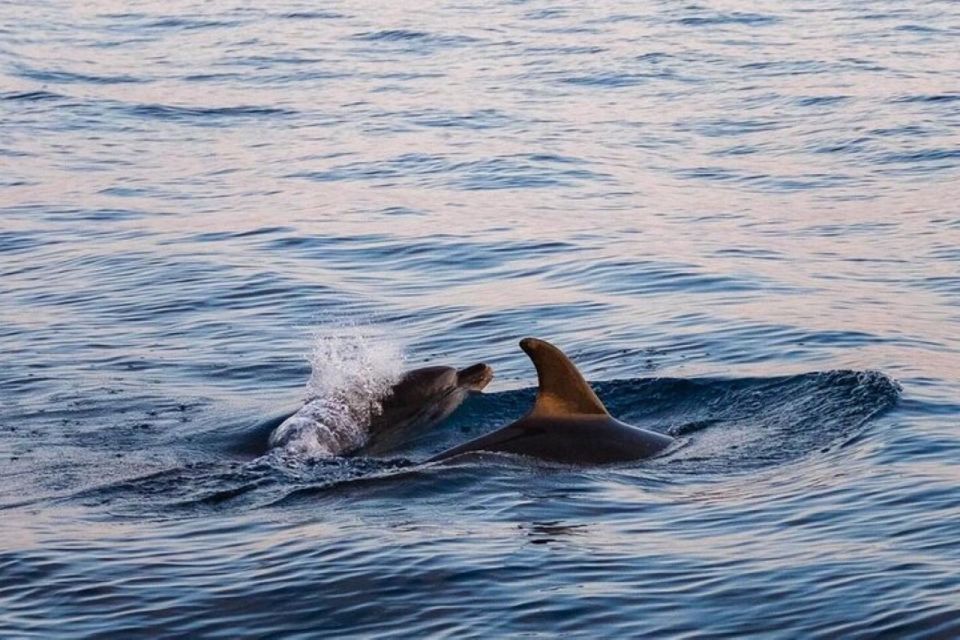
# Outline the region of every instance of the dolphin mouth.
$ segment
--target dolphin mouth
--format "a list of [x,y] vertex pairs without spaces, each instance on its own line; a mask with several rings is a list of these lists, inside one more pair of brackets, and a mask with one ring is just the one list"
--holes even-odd
[[457,380],[458,386],[464,388],[474,391],[480,391],[485,388],[494,377],[493,369],[488,365],[484,363],[479,363],[458,371]]

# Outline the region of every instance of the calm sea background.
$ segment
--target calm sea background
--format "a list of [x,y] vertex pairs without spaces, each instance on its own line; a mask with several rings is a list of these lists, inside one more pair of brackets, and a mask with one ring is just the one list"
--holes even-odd
[[[8,0],[0,4],[0,638],[472,637],[959,637],[960,618],[960,3],[932,1],[478,2],[157,2]],[[388,460],[278,461],[249,453],[250,436],[303,399],[308,376],[355,368],[399,349],[409,365],[489,362],[499,376],[486,394]],[[526,334],[547,338],[568,351],[618,418],[679,435],[681,446],[656,460],[612,468],[570,469],[494,457],[426,468],[418,460],[519,417],[529,404],[536,374],[516,343]],[[312,358],[314,343],[343,346]]]

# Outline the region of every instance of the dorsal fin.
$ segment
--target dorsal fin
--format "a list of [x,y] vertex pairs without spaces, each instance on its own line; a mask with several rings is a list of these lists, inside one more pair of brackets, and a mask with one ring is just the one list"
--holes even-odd
[[533,362],[538,373],[539,387],[534,407],[528,415],[532,417],[541,417],[574,414],[610,415],[577,368],[560,349],[545,341],[528,337],[520,341],[520,346]]

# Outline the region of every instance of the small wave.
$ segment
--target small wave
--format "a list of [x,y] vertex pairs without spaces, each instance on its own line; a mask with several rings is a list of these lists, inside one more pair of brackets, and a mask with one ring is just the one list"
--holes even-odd
[[34,234],[30,234],[22,232],[4,231],[0,231],[0,252],[11,254],[17,252],[28,252],[36,248],[56,242],[48,239],[43,239]]
[[960,101],[960,93],[945,93],[941,94],[927,94],[904,96],[894,99],[893,103],[948,103]]
[[330,11],[312,10],[310,11],[298,11],[288,12],[281,15],[281,18],[292,20],[320,20],[341,19],[347,17],[343,14]]
[[0,100],[15,102],[37,102],[61,99],[65,97],[59,94],[47,91],[40,90],[38,91],[12,92],[0,93]]
[[463,113],[450,112],[437,109],[429,109],[411,114],[410,119],[415,125],[434,128],[460,128],[472,130],[480,130],[502,128],[514,123],[513,118],[494,109],[481,109]]
[[163,120],[179,120],[188,121],[196,119],[225,118],[251,118],[273,116],[287,116],[293,114],[290,110],[272,107],[252,106],[212,107],[189,107],[155,104],[141,104],[125,108],[128,114],[139,117]]
[[425,40],[431,38],[430,34],[425,32],[406,30],[381,30],[383,31],[365,32],[354,37],[359,40],[378,41],[395,41],[418,40]]
[[120,84],[143,83],[148,82],[149,80],[132,76],[127,74],[109,75],[99,75],[65,71],[52,71],[33,69],[21,69],[18,75],[45,83],[68,84],[74,84],[85,83],[106,85],[111,84]]
[[201,233],[194,236],[188,240],[200,243],[230,241],[235,239],[239,239],[264,235],[271,235],[279,233],[288,233],[294,230],[290,227],[284,226],[267,226],[239,231],[224,231]]
[[794,102],[797,106],[806,107],[832,106],[839,103],[849,100],[851,96],[837,95],[833,95],[831,96],[809,96],[796,99]]
[[708,273],[694,264],[662,262],[624,258],[616,260],[597,260],[589,263],[579,260],[556,261],[556,266],[545,272],[543,277],[548,281],[560,283],[574,283],[597,291],[627,295],[653,295],[679,291],[708,293],[713,292],[736,292],[771,291],[784,288],[777,283],[756,274],[750,276],[713,273]]
[[209,20],[190,17],[167,17],[142,24],[142,28],[149,29],[162,29],[191,30],[226,27],[230,27],[239,25],[240,21]]
[[407,153],[385,160],[344,164],[324,170],[289,174],[290,178],[305,178],[319,182],[364,181],[379,182],[401,180],[412,180],[424,187],[448,187],[468,191],[565,187],[593,181],[605,182],[611,180],[609,175],[586,169],[587,160],[539,154],[520,154],[461,161],[442,155],[415,153]]
[[[880,161],[884,163],[925,163],[960,159],[960,148],[953,149],[925,149],[912,152],[894,153],[887,155]],[[954,163],[949,163],[943,167],[952,167]],[[923,170],[930,169],[926,165]]]
[[776,16],[753,13],[739,12],[732,12],[732,13],[697,16],[691,16],[677,20],[681,24],[687,26],[705,27],[725,25],[763,26],[775,24],[780,21]]
[[383,30],[356,34],[353,39],[362,41],[396,43],[420,43],[438,45],[463,45],[476,42],[476,38],[463,35],[444,35],[420,31],[400,29]]
[[659,77],[664,77],[665,74],[647,74],[599,72],[599,73],[587,75],[580,75],[563,78],[562,82],[566,84],[593,87],[617,88],[622,87],[631,87]]

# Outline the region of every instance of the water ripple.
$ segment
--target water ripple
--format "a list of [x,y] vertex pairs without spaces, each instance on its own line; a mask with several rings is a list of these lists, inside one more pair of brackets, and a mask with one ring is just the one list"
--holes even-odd
[[[0,354],[0,637],[223,637],[241,628],[276,636],[960,637],[957,455],[960,224],[953,196],[958,170],[957,3],[779,3],[775,6],[591,3],[330,4],[140,3],[136,5],[0,2],[0,109]],[[317,463],[262,454],[268,432],[304,401],[312,337],[359,331],[405,353],[407,366],[491,363],[497,376],[486,395],[470,398],[450,420],[383,459],[338,459]],[[495,455],[424,467],[428,456],[515,419],[531,407],[536,372],[516,342],[530,333],[550,339],[570,353],[616,417],[676,435],[678,445],[658,459],[612,468],[572,468]]]

